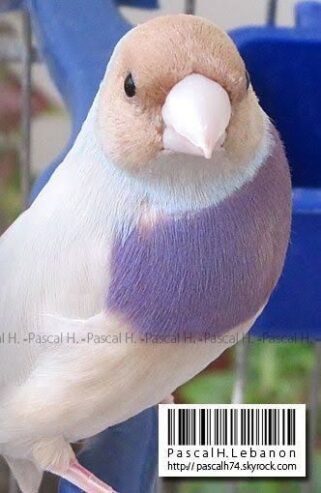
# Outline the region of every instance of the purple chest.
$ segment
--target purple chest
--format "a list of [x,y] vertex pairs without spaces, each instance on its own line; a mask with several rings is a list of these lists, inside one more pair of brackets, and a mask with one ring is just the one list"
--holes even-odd
[[108,308],[121,314],[141,333],[160,337],[186,333],[200,336],[206,334],[219,335],[254,316],[268,299],[280,275],[283,265],[289,237],[291,210],[291,191],[288,167],[281,145],[278,141],[273,154],[262,167],[252,182],[248,183],[233,195],[215,207],[210,207],[198,213],[177,219],[164,220],[148,233],[134,230],[123,244],[119,239],[115,241],[112,257],[112,275],[107,301]]

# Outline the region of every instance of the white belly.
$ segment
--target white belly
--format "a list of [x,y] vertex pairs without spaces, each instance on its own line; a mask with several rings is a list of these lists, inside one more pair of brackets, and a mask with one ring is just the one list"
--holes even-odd
[[71,442],[94,435],[111,426],[130,418],[145,409],[157,404],[219,357],[222,352],[243,338],[253,324],[260,312],[253,319],[233,329],[220,338],[194,342],[181,340],[177,342],[126,343],[119,351],[120,361],[117,357],[112,368],[106,368],[106,375],[100,375],[99,380],[103,382],[100,388],[94,388],[91,396],[93,404],[90,414],[79,424],[70,427],[67,434]]
[[101,314],[86,321],[67,319],[56,319],[54,326],[57,331],[74,330],[80,336],[92,333],[100,336],[108,334],[119,337],[118,342],[95,344],[79,344],[64,345],[42,354],[36,366],[25,383],[18,388],[11,389],[1,402],[0,411],[0,450],[9,450],[13,456],[15,448],[19,456],[23,451],[27,454],[30,445],[44,436],[64,436],[71,442],[90,437],[137,414],[147,408],[157,404],[169,395],[177,388],[197,374],[220,355],[224,350],[238,341],[245,335],[261,312],[252,319],[233,329],[220,338],[198,342],[184,341],[159,343],[142,341],[138,338],[132,341],[132,333],[121,320],[110,315]]

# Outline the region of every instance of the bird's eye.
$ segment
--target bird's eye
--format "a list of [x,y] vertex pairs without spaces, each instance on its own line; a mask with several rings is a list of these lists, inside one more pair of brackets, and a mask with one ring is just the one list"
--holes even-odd
[[131,98],[135,96],[136,92],[136,86],[131,73],[129,73],[125,80],[124,85],[124,89],[127,96]]
[[245,74],[246,84],[246,90],[248,90],[250,86],[251,82],[250,75],[248,71],[247,70]]

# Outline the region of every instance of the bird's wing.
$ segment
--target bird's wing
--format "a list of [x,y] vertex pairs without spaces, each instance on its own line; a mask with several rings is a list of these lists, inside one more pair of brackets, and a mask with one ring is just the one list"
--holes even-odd
[[[90,417],[89,408],[93,413],[93,406],[101,399],[108,384],[115,374],[115,369],[126,360],[126,352],[129,345],[119,345],[93,342],[91,338],[93,334],[101,340],[109,334],[119,330],[120,324],[103,312],[87,320],[70,319],[48,314],[44,314],[45,321],[44,326],[47,337],[53,336],[52,343],[47,344],[47,350],[40,355],[27,380],[21,385],[12,385],[2,398],[0,409],[0,443],[7,443],[25,438],[27,440],[39,435],[48,433],[48,430],[57,435],[62,434],[81,419]],[[55,339],[59,333],[60,341]]]
[[18,343],[24,339],[28,324],[22,322],[26,313],[30,314],[29,289],[35,262],[28,244],[29,230],[28,226],[29,218],[29,210],[22,214],[0,238],[0,270],[1,274],[0,293],[0,398],[7,382],[19,379],[18,373],[27,374],[31,363],[30,347]]
[[50,205],[46,206],[46,200],[37,199],[30,209],[21,216],[17,220],[0,240],[0,270],[1,274],[0,293],[0,336],[3,335],[4,343],[0,345],[0,402],[6,387],[23,382],[27,379],[39,355],[47,351],[47,346],[41,340],[39,344],[30,336],[46,332],[43,315],[48,312],[72,318],[88,318],[103,309],[108,276],[107,269],[110,234],[108,228],[104,228],[103,234],[93,234],[87,223],[87,215],[79,213],[76,208]]
[[32,462],[27,460],[21,459],[14,459],[5,457],[7,462],[20,487],[21,491],[30,493],[38,491],[40,486],[43,474]]

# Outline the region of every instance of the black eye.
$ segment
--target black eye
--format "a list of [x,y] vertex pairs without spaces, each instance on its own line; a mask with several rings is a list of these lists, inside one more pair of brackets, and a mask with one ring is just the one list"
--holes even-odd
[[131,73],[129,73],[129,74],[126,78],[124,84],[124,89],[127,96],[130,97],[130,98],[135,96],[136,92],[136,86]]
[[250,76],[248,71],[247,70],[245,74],[246,84],[246,89],[248,90],[251,83],[251,81]]

